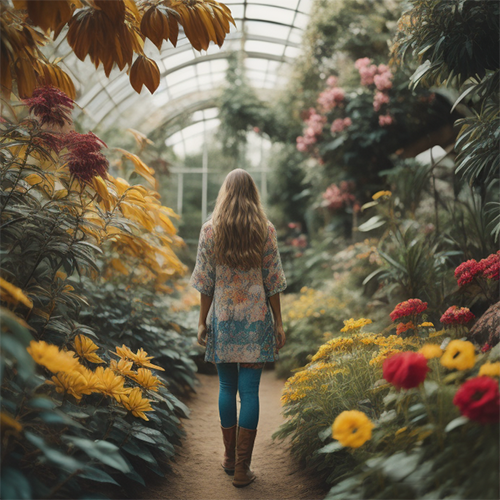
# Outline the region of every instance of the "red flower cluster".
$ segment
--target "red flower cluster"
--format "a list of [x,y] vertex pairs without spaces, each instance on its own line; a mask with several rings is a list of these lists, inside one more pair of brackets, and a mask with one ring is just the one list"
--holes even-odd
[[52,150],[58,153],[64,146],[64,141],[63,137],[59,134],[54,133],[49,131],[42,130],[32,138],[36,144],[44,149]]
[[483,277],[494,280],[498,281],[500,277],[500,250],[496,254],[492,254],[485,259],[482,259],[479,263],[483,265]]
[[399,323],[396,331],[397,335],[399,335],[409,330],[415,330],[415,326],[412,321],[405,323]]
[[70,114],[75,102],[62,91],[52,86],[37,87],[33,92],[31,97],[22,101],[29,106],[29,111],[39,118],[41,125],[47,124],[63,126],[72,122]]
[[394,385],[395,387],[408,389],[416,387],[424,381],[429,370],[427,363],[427,359],[421,353],[411,352],[403,352],[393,355],[385,360],[383,366],[383,376],[386,381]]
[[98,175],[106,179],[108,164],[108,160],[100,151],[102,147],[107,147],[105,143],[92,133],[82,134],[72,131],[65,136],[65,146],[68,150],[63,159],[68,162],[68,168],[73,175],[83,181],[89,181],[94,177]]
[[469,322],[475,318],[475,316],[469,309],[464,307],[459,308],[455,305],[447,309],[439,321],[444,324],[450,324],[454,325],[459,324],[465,324]]
[[498,423],[500,419],[500,396],[497,382],[492,378],[485,376],[476,377],[465,382],[458,390],[454,397],[453,402],[460,410],[462,414],[470,419],[483,424]]
[[455,270],[455,277],[459,286],[462,286],[471,282],[473,279],[481,274],[483,278],[495,280],[499,281],[500,275],[500,250],[496,254],[492,254],[478,262],[474,259],[467,260],[458,266]]
[[477,275],[483,271],[482,267],[475,259],[471,259],[464,262],[458,266],[455,270],[455,277],[459,286],[462,286],[466,284],[471,282]]
[[399,304],[398,304],[390,315],[391,320],[394,321],[400,318],[410,316],[415,316],[421,313],[427,309],[427,302],[424,302],[419,299],[410,299]]

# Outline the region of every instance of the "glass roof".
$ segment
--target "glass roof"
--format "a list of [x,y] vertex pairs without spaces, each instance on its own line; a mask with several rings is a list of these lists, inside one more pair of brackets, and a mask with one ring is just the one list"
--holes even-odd
[[[206,52],[193,50],[181,28],[177,48],[165,41],[160,54],[152,43],[146,41],[145,52],[158,63],[161,75],[160,86],[152,96],[145,87],[139,95],[132,89],[126,73],[113,70],[108,80],[102,70],[95,71],[88,59],[83,62],[77,59],[64,40],[54,45],[52,56],[64,57],[60,64],[73,78],[77,91],[77,102],[82,109],[84,126],[91,128],[101,125],[108,127],[116,124],[137,129],[146,134],[181,115],[206,110],[210,114],[225,78],[228,65],[226,58],[230,52],[243,51],[246,77],[262,98],[271,98],[274,91],[286,83],[290,63],[298,56],[303,33],[307,25],[313,0],[222,0],[231,10],[237,26],[232,28],[221,49],[212,43]],[[218,126],[216,117],[205,118],[201,120],[210,128]]]

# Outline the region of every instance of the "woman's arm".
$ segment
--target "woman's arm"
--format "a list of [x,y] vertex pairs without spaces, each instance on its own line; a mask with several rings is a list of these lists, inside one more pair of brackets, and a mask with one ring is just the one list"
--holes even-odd
[[200,307],[199,326],[203,325],[204,326],[206,327],[206,321],[208,314],[210,308],[213,300],[213,296],[209,296],[202,293],[200,293],[201,299],[200,303]]
[[281,307],[280,298],[280,293],[277,293],[269,297],[269,301],[271,306],[274,318],[275,325],[282,325]]
[[209,296],[202,293],[200,293],[200,311],[198,327],[198,343],[203,346],[207,345],[206,344],[206,339],[207,331],[206,320],[213,300],[213,296]]
[[281,312],[280,293],[277,293],[269,297],[269,300],[273,314],[274,318],[274,323],[276,334],[277,344],[277,348],[280,349],[285,345],[286,339],[285,333],[283,328]]

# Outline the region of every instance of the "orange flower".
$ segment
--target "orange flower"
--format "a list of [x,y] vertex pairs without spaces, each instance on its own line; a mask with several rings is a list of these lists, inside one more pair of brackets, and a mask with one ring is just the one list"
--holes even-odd
[[77,353],[80,357],[85,359],[93,363],[99,364],[105,362],[94,352],[100,348],[89,338],[85,336],[80,334],[75,337],[74,341],[75,349]]
[[130,388],[125,388],[124,385],[125,379],[121,376],[117,375],[109,368],[98,367],[95,372],[95,374],[99,380],[103,387],[98,391],[101,393],[115,398],[119,402],[121,402],[123,398],[129,394],[131,390]]
[[130,391],[128,396],[123,397],[121,402],[125,408],[132,412],[133,415],[137,417],[142,418],[147,421],[149,420],[144,412],[149,411],[154,411],[150,404],[151,400],[143,398],[142,392],[139,388],[135,388]]

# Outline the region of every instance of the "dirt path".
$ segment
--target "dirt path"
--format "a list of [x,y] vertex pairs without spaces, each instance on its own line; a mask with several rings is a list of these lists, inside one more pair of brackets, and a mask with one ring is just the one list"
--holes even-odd
[[275,500],[310,500],[323,499],[327,493],[310,474],[301,470],[299,465],[291,458],[286,441],[272,441],[271,436],[283,421],[281,414],[280,399],[283,381],[276,379],[273,371],[263,371],[260,389],[260,418],[252,462],[252,469],[258,477],[251,485],[244,488],[236,488],[231,484],[232,478],[225,473],[220,465],[223,449],[217,403],[218,397],[218,377],[199,374],[201,385],[197,390],[197,395],[188,403],[192,411],[190,419],[184,421],[187,436],[173,466],[173,473],[168,475],[164,484],[160,483],[148,489],[148,499],[177,500],[231,500],[235,499],[258,500],[270,499]]

